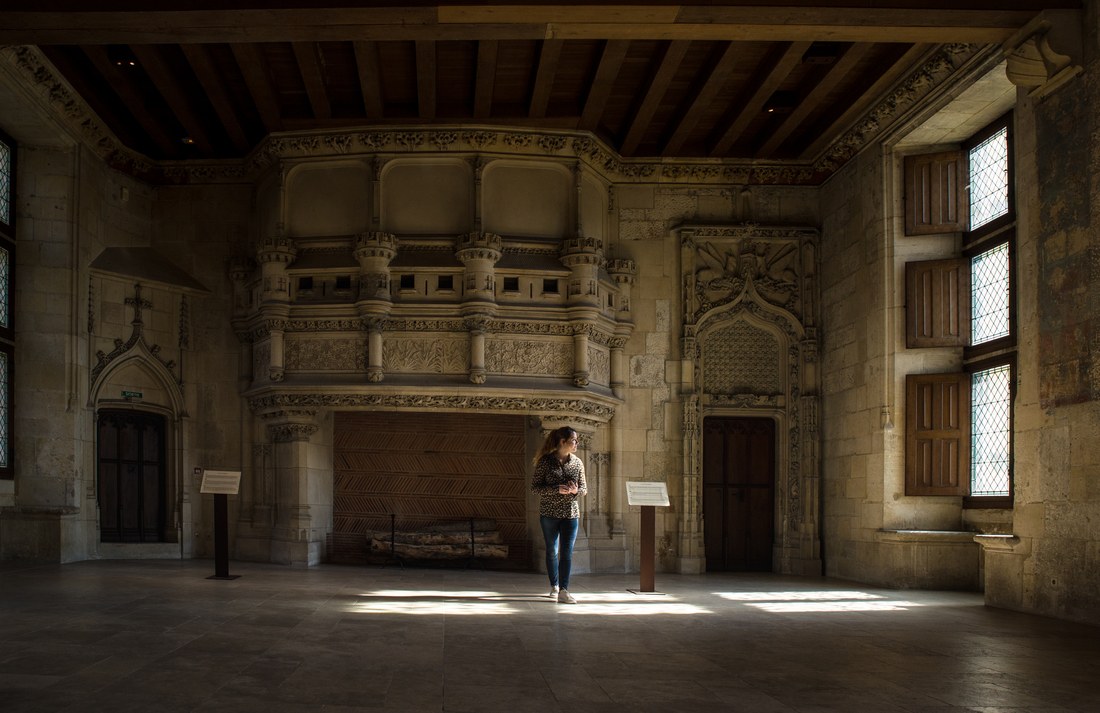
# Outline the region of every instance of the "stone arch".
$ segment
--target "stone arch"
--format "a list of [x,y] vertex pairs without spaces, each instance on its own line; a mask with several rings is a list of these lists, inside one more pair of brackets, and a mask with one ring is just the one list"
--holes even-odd
[[700,571],[705,568],[702,514],[702,425],[707,416],[746,416],[772,419],[776,426],[774,565],[776,572],[810,573],[821,568],[817,552],[817,514],[812,504],[817,501],[816,452],[817,375],[813,365],[816,353],[815,308],[816,272],[800,258],[806,247],[816,245],[816,231],[801,228],[765,227],[748,224],[722,227],[682,228],[683,346],[688,386],[683,403],[684,472],[683,503],[684,520],[680,527],[681,571]]

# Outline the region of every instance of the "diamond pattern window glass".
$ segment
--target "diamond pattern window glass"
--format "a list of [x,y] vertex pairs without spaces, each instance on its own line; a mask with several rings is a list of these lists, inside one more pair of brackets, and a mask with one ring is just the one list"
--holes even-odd
[[1008,137],[1006,126],[972,149],[969,154],[970,202],[970,229],[974,230],[1009,212]]
[[981,344],[1010,334],[1010,283],[1009,246],[1007,242],[973,257],[971,263],[971,323],[972,344]]
[[1010,494],[1011,420],[1011,367],[1006,364],[973,373],[972,380],[971,486],[970,492],[971,496],[1006,496]]
[[12,148],[0,139],[0,223],[10,226],[11,222],[12,164]]
[[10,370],[9,365],[9,356],[7,352],[0,351],[0,468],[7,468],[11,465],[9,436],[9,425],[10,411],[9,396],[10,392],[9,385]]

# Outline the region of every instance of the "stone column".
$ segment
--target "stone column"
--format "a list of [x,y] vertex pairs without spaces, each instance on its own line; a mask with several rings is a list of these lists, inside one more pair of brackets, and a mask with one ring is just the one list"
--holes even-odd
[[357,239],[354,255],[360,266],[359,287],[359,298],[356,303],[357,311],[361,320],[368,330],[367,369],[367,380],[372,383],[380,383],[384,378],[382,329],[392,308],[392,296],[390,290],[389,264],[397,254],[397,239],[393,234],[376,231],[360,234]]
[[282,381],[284,374],[283,326],[289,315],[290,285],[286,270],[289,264],[293,262],[297,253],[293,240],[285,235],[280,224],[277,236],[266,238],[260,245],[256,256],[261,267],[261,293],[259,311],[267,326],[270,351],[268,377],[273,381]]
[[307,566],[320,563],[321,542],[317,541],[324,523],[313,523],[310,510],[309,440],[318,429],[312,412],[283,412],[270,416],[275,421],[267,426],[273,445],[275,463],[275,492],[276,520],[272,533],[271,560],[276,563]]
[[502,257],[502,240],[499,235],[483,232],[472,232],[459,237],[457,242],[456,257],[465,267],[462,310],[470,336],[470,365],[469,380],[477,385],[486,382],[486,342],[485,335],[496,312],[495,285],[495,265]]

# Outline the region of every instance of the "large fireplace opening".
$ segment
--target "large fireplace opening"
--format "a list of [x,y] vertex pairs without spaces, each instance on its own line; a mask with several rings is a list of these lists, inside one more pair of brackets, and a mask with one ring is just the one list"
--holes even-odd
[[390,562],[393,555],[409,565],[468,566],[472,561],[484,568],[529,570],[533,568],[526,509],[528,476],[525,417],[470,413],[418,413],[370,411],[334,413],[334,529],[329,549],[329,560],[335,563],[378,564]]

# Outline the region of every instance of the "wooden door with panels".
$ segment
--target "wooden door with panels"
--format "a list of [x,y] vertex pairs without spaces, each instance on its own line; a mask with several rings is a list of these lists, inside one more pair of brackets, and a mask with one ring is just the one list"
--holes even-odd
[[161,415],[128,410],[104,410],[99,412],[97,428],[97,457],[98,497],[101,542],[120,543],[165,542],[166,511],[165,418]]
[[772,571],[772,553],[774,542],[775,482],[775,422],[769,418],[731,417],[706,417],[703,428],[703,499],[706,566],[708,571]]

